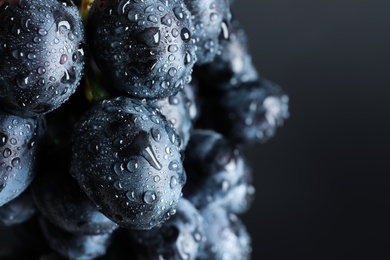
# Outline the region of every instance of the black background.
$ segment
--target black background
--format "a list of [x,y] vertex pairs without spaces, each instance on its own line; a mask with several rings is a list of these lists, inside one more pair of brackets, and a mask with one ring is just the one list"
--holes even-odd
[[252,259],[390,259],[390,216],[389,212],[390,190],[389,167],[390,163],[390,0],[235,0],[232,8],[241,22],[249,36],[251,54],[261,75],[277,83],[290,95],[290,117],[272,140],[266,144],[245,150],[255,169],[256,199],[249,212],[242,216],[253,239]]

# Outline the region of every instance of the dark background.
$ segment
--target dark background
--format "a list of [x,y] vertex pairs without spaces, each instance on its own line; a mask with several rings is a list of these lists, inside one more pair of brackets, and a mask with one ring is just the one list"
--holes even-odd
[[389,212],[390,190],[389,165],[390,161],[390,0],[235,0],[232,8],[249,35],[250,47],[254,62],[262,76],[280,84],[290,97],[290,117],[272,140],[265,144],[245,151],[254,165],[256,199],[250,211],[242,216],[253,239],[252,259],[390,259],[390,216]]

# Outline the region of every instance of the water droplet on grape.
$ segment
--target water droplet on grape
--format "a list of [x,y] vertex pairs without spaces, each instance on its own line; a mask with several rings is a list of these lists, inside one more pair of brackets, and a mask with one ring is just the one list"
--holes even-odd
[[143,195],[143,199],[146,204],[150,204],[154,203],[157,199],[157,196],[155,192],[153,191],[146,191]]

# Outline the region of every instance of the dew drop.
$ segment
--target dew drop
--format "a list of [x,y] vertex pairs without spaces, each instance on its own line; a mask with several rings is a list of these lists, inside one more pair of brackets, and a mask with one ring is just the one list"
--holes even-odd
[[[153,115],[151,116],[150,117],[151,121],[157,124],[161,123],[160,122],[160,120],[158,116]],[[153,135],[153,129],[151,130],[152,132]]]
[[172,77],[174,77],[176,75],[177,71],[177,69],[175,68],[170,68],[168,72],[168,74]]
[[113,169],[116,174],[119,175],[123,174],[124,169],[125,171],[123,163],[115,163]]
[[7,157],[11,156],[12,152],[9,148],[5,148],[3,152],[4,159],[5,158],[9,158]]
[[60,30],[63,28],[69,30],[71,29],[70,23],[69,22],[64,20],[65,21],[62,21],[58,22],[57,27],[57,34],[59,34]]
[[143,199],[146,204],[150,204],[154,203],[157,199],[157,196],[155,192],[153,191],[146,191],[143,195]]
[[173,10],[174,13],[177,19],[182,20],[184,18],[184,14],[182,8],[180,7],[175,7]]
[[168,60],[172,62],[173,61],[175,60],[175,56],[171,54],[168,56]]
[[31,60],[36,59],[36,55],[33,53],[29,53],[27,56],[27,58]]
[[131,172],[135,172],[138,168],[139,167],[138,165],[138,161],[134,159],[132,160],[130,160],[126,165],[127,170]]
[[178,181],[176,177],[174,176],[172,176],[170,181],[170,185],[171,189],[173,189],[178,185]]
[[178,32],[177,28],[173,28],[172,31],[172,36],[176,38],[179,34],[179,30]]
[[149,21],[155,23],[157,23],[158,22],[158,18],[154,15],[149,15],[148,18]]
[[152,128],[151,130],[152,138],[157,142],[159,142],[161,139],[161,134],[159,130],[155,128]]
[[165,16],[161,18],[161,23],[165,25],[170,27],[172,24],[172,20],[169,14],[166,14]]
[[29,85],[29,77],[24,75],[18,75],[16,78],[16,83],[18,87],[23,88],[27,88]]
[[185,56],[184,63],[185,65],[189,65],[187,64],[191,63],[192,59],[192,57],[190,53],[188,51]]
[[47,70],[43,67],[38,67],[37,72],[38,74],[43,75],[46,71]]
[[183,28],[181,31],[181,38],[184,42],[188,42],[190,40],[191,36],[190,32],[187,28]]
[[[12,145],[16,145],[17,144],[17,140],[15,138],[11,138],[10,141],[10,142]],[[1,143],[0,145],[1,147]]]
[[177,96],[170,96],[168,99],[170,105],[177,105],[179,104],[179,100]]
[[226,22],[222,21],[224,22],[221,23],[222,35],[224,39],[228,39],[229,37],[229,30],[227,25]]
[[60,64],[65,64],[67,62],[68,58],[69,57],[65,54],[62,54],[60,58]]
[[126,193],[126,197],[131,201],[135,201],[136,200],[135,193],[134,191],[130,191]]
[[11,163],[13,167],[17,167],[20,163],[20,159],[21,158],[18,157],[14,158],[11,162]]
[[123,188],[123,186],[121,182],[120,181],[116,181],[114,184],[114,187],[118,190],[122,190]]
[[166,126],[165,128],[168,135],[168,137],[172,144],[175,144],[176,139],[176,135],[174,131],[170,126]]
[[211,22],[215,22],[218,18],[218,14],[216,13],[211,13],[210,16],[210,20]]
[[8,137],[6,134],[0,132],[0,146],[3,146],[7,143]]
[[169,169],[172,171],[177,171],[181,168],[180,167],[177,161],[172,161],[169,165]]
[[38,28],[38,34],[42,36],[48,35],[47,34],[48,32],[44,29],[40,28],[39,30]]
[[155,153],[154,155],[153,149],[149,146],[147,147],[146,147],[145,151],[142,155],[148,162],[151,166],[158,170],[160,170],[162,169],[162,165],[160,163],[157,159]]
[[169,52],[174,53],[178,51],[178,46],[173,44],[174,45],[169,45],[168,50]]
[[18,50],[14,50],[12,53],[12,56],[17,59],[22,58],[24,57],[24,53]]

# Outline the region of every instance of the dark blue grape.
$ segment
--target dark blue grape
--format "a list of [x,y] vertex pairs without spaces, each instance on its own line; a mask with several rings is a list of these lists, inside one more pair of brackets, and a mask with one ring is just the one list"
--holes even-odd
[[264,79],[255,81],[242,83],[239,87],[222,92],[218,96],[206,99],[204,109],[210,112],[203,114],[203,120],[204,126],[212,128],[226,136],[230,140],[237,144],[252,145],[258,143],[264,143],[274,136],[277,129],[282,126],[289,115],[288,108],[288,96],[282,91],[280,87]]
[[18,196],[26,189],[33,179],[36,174],[37,160],[37,147],[39,146],[45,130],[44,127],[45,123],[43,117],[29,118],[23,118],[0,111],[0,207]]
[[248,49],[248,41],[247,36],[237,19],[233,19],[229,28],[229,40],[221,43],[221,55],[218,55],[212,63],[195,67],[194,72],[194,78],[198,79],[201,87],[200,91],[202,95],[207,97],[219,90],[224,90],[237,87],[244,82],[254,81],[258,79],[259,77],[258,73],[254,65]]
[[18,0],[12,1],[6,0],[0,2],[0,56],[3,60],[0,64],[0,82],[2,82],[0,90],[0,103],[2,108],[15,114],[26,116],[33,116],[51,111],[58,107],[67,100],[77,87],[82,76],[84,59],[84,29],[81,18],[76,6],[71,1],[39,0],[26,1]]
[[104,214],[119,225],[136,229],[149,229],[162,222],[173,213],[180,196],[186,177],[182,164],[179,146],[179,139],[170,123],[156,110],[139,101],[123,97],[105,101],[88,112],[76,126],[73,137],[73,156],[71,172],[82,188]]
[[200,250],[197,259],[202,260],[210,259],[217,260],[243,260],[250,259],[250,254],[252,250],[251,245],[251,239],[244,225],[236,215],[227,213],[224,209],[217,207],[208,207],[200,211],[204,221],[204,228],[207,239]]
[[110,233],[115,230],[118,226],[102,214],[79,186],[77,182],[69,174],[71,151],[66,147],[60,147],[62,148],[45,153],[45,162],[42,162],[42,166],[38,175],[34,180],[31,187],[35,202],[40,212],[46,219],[67,232],[83,234],[97,234]]
[[231,17],[230,4],[228,0],[184,0],[184,1],[192,15],[193,24],[195,25],[194,36],[197,48],[196,54],[198,59],[196,64],[203,64],[212,62],[219,53],[220,51],[220,43],[228,39],[229,37],[229,29],[228,29]]
[[190,202],[183,198],[182,198],[178,204],[176,214],[160,226],[149,230],[133,230],[129,231],[133,240],[137,243],[135,247],[141,249],[136,251],[140,259],[174,259],[191,260],[196,259],[199,249],[206,239],[203,228],[203,219],[198,211]]
[[110,78],[114,86],[128,95],[139,98],[146,98],[151,99],[168,97],[180,91],[184,85],[190,82],[192,69],[196,58],[192,35],[193,28],[190,18],[190,14],[182,1],[174,0],[162,1],[156,0],[134,1],[108,0],[97,0],[92,4],[87,26],[88,40],[94,57],[103,74]]
[[42,229],[44,236],[52,250],[53,250],[63,257],[67,259],[93,259],[98,257],[104,255],[111,242],[111,234],[87,235],[69,233],[61,229],[40,217],[40,225]]
[[188,181],[183,191],[185,196],[198,208],[204,208],[212,205],[222,207],[231,212],[238,213],[242,213],[248,209],[253,199],[255,190],[252,184],[252,177],[251,170],[245,157],[236,147],[225,139],[222,135],[210,130],[195,130],[192,135],[185,154],[184,164],[188,177]]

